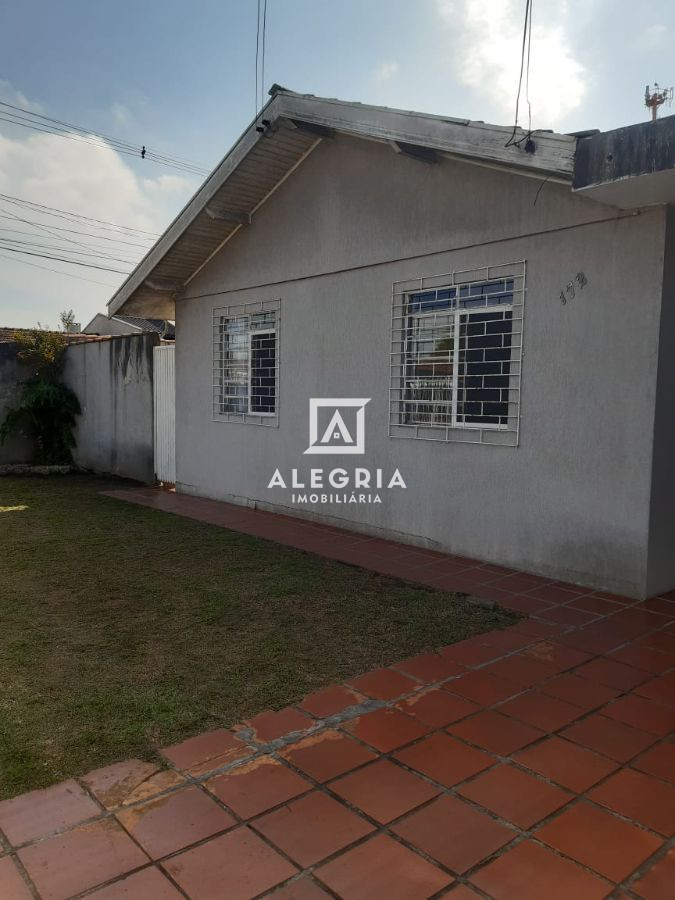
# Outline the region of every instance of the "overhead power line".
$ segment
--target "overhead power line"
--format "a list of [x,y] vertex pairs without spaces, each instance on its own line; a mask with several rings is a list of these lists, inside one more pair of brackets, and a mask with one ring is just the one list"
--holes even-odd
[[160,235],[157,233],[151,232],[132,226],[128,226],[97,219],[82,214],[53,207],[13,196],[0,193],[0,199],[4,200],[12,204],[35,209],[37,211],[46,211],[58,218],[66,218],[69,220],[82,220],[92,223],[96,226],[107,226],[101,230],[118,229],[128,232],[136,232],[140,234],[147,235],[155,240]]
[[36,252],[16,248],[4,247],[2,249],[17,253],[34,257],[56,260],[83,267],[112,272],[119,274],[126,275],[130,274],[129,272],[96,264],[83,262],[65,258],[60,256],[52,255]]
[[27,110],[0,100],[0,121],[45,133],[50,133],[60,137],[101,148],[100,141],[89,140],[90,137],[98,138],[120,153],[143,159],[190,174],[203,177],[208,175],[209,171],[200,165],[181,158],[164,154],[140,143],[136,144],[95,130],[82,127],[65,121]]
[[[532,14],[532,6],[533,0],[525,0],[525,12],[522,39],[520,67],[516,98],[514,124],[512,132],[504,147],[513,145],[520,146],[525,140],[526,144],[525,149],[528,150],[528,144],[531,134],[531,108],[529,94],[529,84]],[[518,126],[519,110],[524,71],[526,84],[526,98],[528,106],[528,132],[518,140],[514,139]]]
[[60,275],[70,278],[110,288],[115,287],[113,283],[102,282],[50,267],[41,265],[18,257],[8,256],[0,250],[0,257],[15,263]]
[[[51,225],[49,227],[51,231],[57,231],[84,236],[90,239],[139,248],[147,251],[150,245],[131,241],[127,241],[120,238],[105,234],[95,234],[90,232],[73,229],[65,228],[61,226]],[[9,214],[0,213],[0,219],[5,219],[13,221],[18,221],[36,227],[44,227],[41,223],[29,219],[25,219]],[[20,229],[0,226],[0,231],[8,231],[18,233],[37,234],[37,232],[26,232]],[[66,238],[60,238],[62,241]]]

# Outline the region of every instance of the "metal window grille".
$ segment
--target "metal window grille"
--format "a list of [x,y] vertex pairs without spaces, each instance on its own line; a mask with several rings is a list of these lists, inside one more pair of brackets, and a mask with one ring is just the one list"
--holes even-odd
[[213,416],[214,420],[273,426],[278,425],[280,305],[278,299],[213,309]]
[[525,260],[507,264],[425,277],[393,284],[389,433],[393,437],[517,446],[519,437],[523,320],[525,288]]

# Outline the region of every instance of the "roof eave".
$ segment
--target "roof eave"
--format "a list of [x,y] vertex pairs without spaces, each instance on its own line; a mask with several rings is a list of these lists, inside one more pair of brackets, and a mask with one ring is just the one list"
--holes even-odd
[[[143,259],[126,279],[107,304],[109,317],[121,311],[138,290],[152,291],[154,299],[142,300],[142,315],[159,318],[170,317],[174,298],[189,278],[173,282],[151,277],[155,269],[255,148],[281,127],[296,128],[299,122],[314,128],[315,144],[322,140],[322,134],[335,131],[364,139],[415,145],[472,162],[503,167],[538,177],[572,181],[576,137],[545,132],[534,132],[535,152],[525,152],[523,145],[507,144],[513,129],[476,122],[302,95],[283,90],[277,90],[254,122],[249,126]],[[193,268],[190,279],[212,257],[238,228],[234,229]],[[280,181],[298,165],[295,161]],[[269,124],[261,130],[257,130],[264,119]]]

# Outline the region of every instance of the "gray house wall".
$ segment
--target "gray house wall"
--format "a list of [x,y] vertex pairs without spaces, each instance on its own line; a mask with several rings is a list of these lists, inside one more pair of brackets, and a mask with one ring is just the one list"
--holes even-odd
[[[21,394],[23,382],[30,376],[30,368],[17,359],[17,344],[9,342],[0,342],[0,425],[4,420],[8,409],[17,404]],[[9,463],[26,463],[31,461],[34,453],[33,443],[28,435],[21,435],[14,433],[8,436],[4,444],[0,446],[0,464]]]
[[[399,155],[382,145],[340,137],[322,143],[261,209],[190,283],[185,298],[177,301],[176,414],[177,489],[187,492],[313,516],[362,530],[629,595],[644,596],[650,584],[675,584],[675,568],[656,547],[648,554],[658,339],[667,324],[661,317],[665,214],[660,208],[629,215],[571,194],[569,188],[458,161],[428,165]],[[520,442],[517,448],[398,439],[387,436],[392,281],[526,259],[527,263]],[[280,399],[278,428],[212,421],[212,315],[215,307],[280,297]],[[310,468],[400,469],[408,488],[382,492],[382,505],[292,507],[289,490],[267,487],[277,467],[287,478],[295,467],[307,485]],[[308,441],[309,397],[368,397],[365,456],[302,456]],[[559,300],[560,290],[581,271],[589,284],[564,306]]]
[[675,299],[675,210],[671,207],[668,211],[664,243],[664,266],[659,341],[659,358],[657,383],[653,457],[647,595],[651,596],[674,587],[673,573],[675,552]]
[[154,481],[153,406],[153,347],[160,342],[156,333],[121,336],[70,345],[67,349],[63,379],[76,393],[82,408],[75,434],[77,446],[73,454],[76,464],[92,471],[119,475],[147,482]]

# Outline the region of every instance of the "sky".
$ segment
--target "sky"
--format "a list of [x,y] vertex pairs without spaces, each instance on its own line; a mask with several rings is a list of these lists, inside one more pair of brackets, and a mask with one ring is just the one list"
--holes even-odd
[[[0,101],[122,140],[139,149],[143,144],[169,157],[188,160],[206,170],[213,168],[254,118],[258,0],[58,0],[0,0]],[[118,285],[200,185],[202,178],[133,153],[121,154],[100,136],[66,138],[5,121],[7,108],[0,106],[0,326],[58,325],[60,311],[72,308],[82,326],[102,310]],[[513,125],[526,0],[267,0],[264,91],[274,82],[299,92]],[[644,91],[646,83],[675,84],[675,4],[670,0],[655,0],[644,6],[625,0],[533,0],[530,80],[532,127],[566,132],[592,128],[609,129],[645,120]],[[76,258],[87,266],[16,252],[22,249],[38,254]],[[51,207],[78,217],[49,213],[14,199]],[[519,123],[528,124],[526,108]]]

